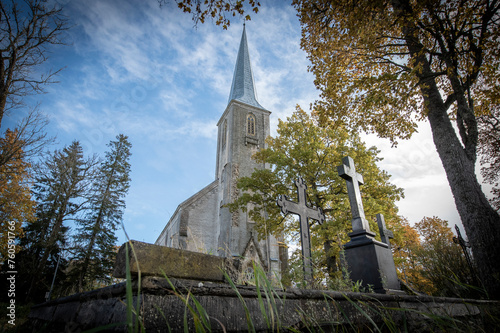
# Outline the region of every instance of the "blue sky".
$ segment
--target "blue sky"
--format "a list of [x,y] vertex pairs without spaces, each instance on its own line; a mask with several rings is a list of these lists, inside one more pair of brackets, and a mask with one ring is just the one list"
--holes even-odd
[[[58,142],[52,149],[60,148],[76,140],[80,141],[86,153],[103,155],[107,143],[120,133],[127,135],[133,146],[131,159],[132,179],[124,219],[126,230],[132,239],[153,243],[179,204],[215,179],[216,124],[227,104],[242,28],[242,21],[235,20],[227,31],[210,22],[194,27],[190,16],[171,6],[159,7],[156,0],[85,0],[60,0],[64,5],[64,11],[74,26],[66,35],[71,45],[54,47],[45,68],[66,67],[58,77],[59,83],[47,87],[47,94],[30,97],[30,103],[41,103],[41,108],[50,118],[49,132],[57,136]],[[247,25],[247,34],[252,65],[259,103],[271,111],[271,134],[275,135],[278,118],[284,119],[293,112],[297,103],[307,110],[318,96],[313,83],[313,75],[307,72],[308,61],[300,46],[300,26],[294,10],[287,1],[266,1]],[[392,182],[405,189],[406,198],[399,203],[400,213],[414,223],[426,216],[439,216],[454,225],[459,220],[441,163],[437,156],[427,123],[421,123],[418,134],[408,141],[401,142],[397,148],[391,148],[390,143],[371,135],[365,135],[368,145],[377,145],[385,160],[379,165],[393,176]],[[2,132],[8,127],[13,127],[22,116],[22,112],[9,115],[2,121]],[[126,241],[122,230],[118,230],[119,243]]]

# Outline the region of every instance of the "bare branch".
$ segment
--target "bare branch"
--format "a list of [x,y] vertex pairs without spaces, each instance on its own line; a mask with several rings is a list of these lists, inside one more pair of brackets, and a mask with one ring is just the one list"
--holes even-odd
[[45,131],[48,124],[48,120],[44,114],[36,106],[19,124],[12,132],[16,133],[13,143],[9,147],[5,147],[0,153],[0,166],[6,165],[14,156],[21,156],[22,159],[29,162],[33,157],[40,155],[41,152],[55,141],[55,137],[49,137]]
[[37,78],[33,74],[36,68],[42,64],[48,59],[50,45],[64,44],[62,33],[68,29],[67,19],[62,14],[61,9],[54,6],[50,7],[46,1],[40,0],[27,0],[22,2],[14,0],[0,2],[0,125],[5,112],[22,104],[24,96],[43,92],[44,85],[55,82],[54,77],[61,70],[50,71]]

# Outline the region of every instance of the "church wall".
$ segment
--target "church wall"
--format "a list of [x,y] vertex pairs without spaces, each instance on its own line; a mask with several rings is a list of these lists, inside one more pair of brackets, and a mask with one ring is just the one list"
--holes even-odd
[[215,253],[217,246],[217,234],[214,232],[217,227],[217,202],[218,186],[217,182],[213,182],[203,189],[179,205],[155,244],[198,252],[209,253]]
[[193,200],[184,210],[187,214],[188,221],[187,228],[187,250],[212,254],[217,253],[217,236],[216,232],[217,226],[217,212],[218,186],[212,186],[209,191],[204,192],[200,191]]
[[179,248],[179,232],[180,220],[179,207],[174,213],[174,214],[170,219],[166,226],[156,241],[154,245],[159,245],[166,246],[174,248]]

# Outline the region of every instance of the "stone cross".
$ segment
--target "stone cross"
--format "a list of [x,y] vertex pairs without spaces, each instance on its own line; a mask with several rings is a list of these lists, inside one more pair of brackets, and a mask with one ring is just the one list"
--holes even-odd
[[471,247],[470,246],[469,242],[465,241],[461,234],[459,227],[455,223],[455,229],[457,233],[457,237],[453,237],[453,241],[461,246],[464,252],[464,253],[468,253],[467,248]]
[[365,217],[359,186],[363,184],[363,176],[356,172],[354,162],[351,157],[344,157],[342,160],[343,164],[337,167],[337,169],[339,176],[346,180],[348,193],[352,214],[352,221],[353,233],[361,231],[370,232],[369,224]]
[[369,224],[365,217],[359,185],[364,183],[361,175],[356,172],[354,162],[351,157],[344,157],[342,160],[343,164],[337,167],[338,175],[346,180],[352,215],[352,222],[353,232],[348,234],[351,240],[344,245],[345,255],[346,260],[350,277],[354,281],[361,281],[362,285],[366,287],[371,285],[376,293],[401,293],[400,286],[390,246],[389,238],[393,237],[392,232],[386,229],[384,219],[382,215],[377,215],[377,221],[379,226],[382,242],[375,240],[375,233],[370,231]]
[[390,239],[394,238],[393,232],[390,230],[386,228],[385,219],[383,215],[381,214],[377,214],[376,217],[381,239],[381,241],[389,246],[389,250],[391,248]]
[[304,268],[304,275],[306,282],[310,285],[312,282],[311,245],[308,218],[316,219],[321,224],[324,222],[325,218],[324,214],[321,208],[313,208],[308,206],[306,200],[306,192],[307,186],[302,178],[298,178],[295,182],[297,189],[298,202],[294,202],[288,199],[288,197],[280,195],[277,201],[278,206],[280,207],[283,214],[293,213],[299,215],[301,241],[302,247],[302,253]]
[[453,242],[458,244],[461,246],[465,256],[467,262],[473,275],[475,274],[471,259],[469,253],[467,249],[471,247],[470,243],[463,238],[460,231],[459,227],[455,223],[455,229],[457,233],[457,237],[453,237]]

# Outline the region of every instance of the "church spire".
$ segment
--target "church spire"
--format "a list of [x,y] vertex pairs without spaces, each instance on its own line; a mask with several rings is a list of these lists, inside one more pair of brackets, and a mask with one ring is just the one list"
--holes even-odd
[[246,35],[245,24],[243,27],[243,31],[236,62],[232,84],[231,90],[228,103],[232,100],[236,100],[256,107],[264,109],[258,102],[256,96],[256,92],[251,68]]

